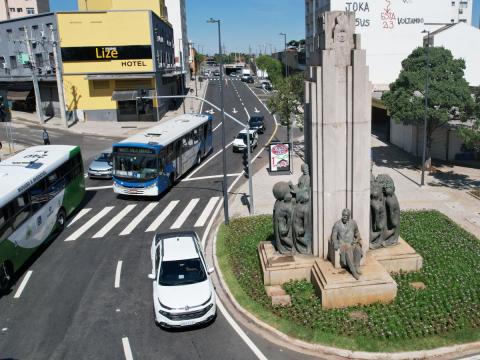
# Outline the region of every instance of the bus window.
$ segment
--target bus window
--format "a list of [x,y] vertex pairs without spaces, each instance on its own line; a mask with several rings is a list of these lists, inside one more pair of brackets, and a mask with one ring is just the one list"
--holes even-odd
[[10,205],[8,204],[2,209],[0,209],[0,241],[2,241],[6,239],[11,235],[13,231],[9,223],[9,214],[8,209]]
[[12,202],[14,209],[14,217],[13,226],[16,230],[29,216],[30,210],[29,211],[28,194],[26,193],[18,197]]
[[190,134],[186,134],[182,139],[182,152],[184,152],[188,150],[190,148],[191,144],[191,139]]
[[162,150],[159,155],[159,159],[158,166],[159,174],[163,174],[165,169],[166,154],[167,152],[166,150]]
[[200,139],[199,140],[200,134],[200,129],[194,129],[193,132],[193,137],[192,135],[193,141],[193,145],[195,145],[199,143]]
[[46,194],[46,180],[44,179],[35,184],[29,191],[30,195],[32,210],[34,212],[35,212],[41,208],[44,204],[48,202],[49,198]]
[[207,138],[209,125],[210,125],[210,122],[209,122],[203,125],[203,139],[205,140]]

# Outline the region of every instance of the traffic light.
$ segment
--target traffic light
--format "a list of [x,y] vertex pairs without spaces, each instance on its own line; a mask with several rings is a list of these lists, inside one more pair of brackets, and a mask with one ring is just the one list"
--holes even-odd
[[248,150],[246,147],[243,151],[242,157],[242,161],[243,169],[245,176],[248,177],[249,175],[249,169],[248,154]]

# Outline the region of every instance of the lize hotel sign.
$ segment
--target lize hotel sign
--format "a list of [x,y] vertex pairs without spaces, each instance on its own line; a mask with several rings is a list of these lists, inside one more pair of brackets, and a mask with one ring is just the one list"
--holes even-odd
[[269,168],[270,172],[275,172],[290,171],[290,143],[283,143],[277,142],[279,143],[271,143],[269,146],[269,156],[270,164]]
[[138,67],[147,66],[147,65],[144,59],[152,60],[152,51],[150,45],[130,45],[126,46],[110,46],[88,47],[66,47],[61,49],[63,62],[67,62],[98,61],[102,62],[119,61],[122,67]]

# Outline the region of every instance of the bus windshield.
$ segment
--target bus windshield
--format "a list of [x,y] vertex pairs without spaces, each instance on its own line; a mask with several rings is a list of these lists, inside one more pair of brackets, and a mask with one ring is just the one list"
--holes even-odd
[[121,178],[141,180],[147,180],[152,179],[158,176],[158,162],[156,156],[135,154],[136,155],[121,154],[117,154],[115,158],[114,167],[114,175]]

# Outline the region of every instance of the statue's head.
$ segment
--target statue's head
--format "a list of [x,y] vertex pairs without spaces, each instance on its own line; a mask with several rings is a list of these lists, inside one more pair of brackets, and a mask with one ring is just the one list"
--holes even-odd
[[370,193],[371,199],[379,199],[382,197],[383,191],[382,185],[377,181],[373,181],[372,183],[371,181],[371,195]]
[[351,212],[349,209],[344,209],[342,212],[342,222],[345,224],[350,220]]
[[309,201],[310,197],[310,195],[308,191],[301,191],[296,194],[296,198],[297,202],[301,203],[305,203]]
[[309,173],[309,166],[306,164],[302,164],[301,166],[301,170],[304,175],[308,175]]
[[284,200],[286,195],[290,194],[291,197],[290,187],[288,183],[286,182],[277,182],[273,187],[272,191],[275,198],[280,201]]
[[394,179],[388,178],[384,185],[384,192],[386,196],[390,196],[394,194],[395,192],[395,188],[393,180]]
[[290,203],[293,197],[291,193],[292,192],[287,192],[289,193],[286,193],[284,197],[284,201],[288,203],[289,201]]

